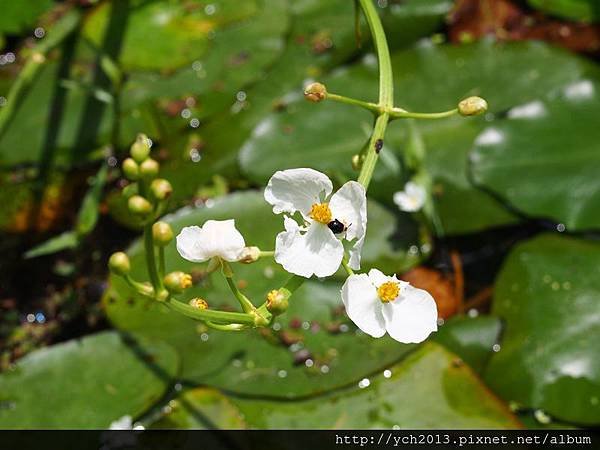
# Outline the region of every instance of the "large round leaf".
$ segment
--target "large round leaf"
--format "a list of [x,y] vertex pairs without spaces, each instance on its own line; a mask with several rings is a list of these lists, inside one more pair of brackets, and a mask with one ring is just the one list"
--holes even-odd
[[96,44],[120,37],[120,60],[125,69],[174,69],[200,58],[210,46],[212,37],[221,27],[226,26],[259,13],[257,2],[251,0],[240,2],[233,0],[214,0],[209,5],[197,0],[185,2],[163,1],[153,0],[149,1],[131,0],[126,5],[119,5],[118,0],[111,2],[105,2],[98,6],[88,18],[83,32]]
[[495,123],[482,131],[476,141],[476,146],[471,156],[471,167],[474,180],[497,193],[526,214],[562,222],[567,229],[580,230],[600,227],[600,180],[597,169],[600,165],[600,129],[597,124],[600,111],[600,78],[581,80],[567,85],[562,89],[554,92],[544,99],[525,103],[509,110],[506,118]]
[[162,396],[176,375],[179,361],[176,352],[165,343],[130,337],[113,332],[103,332],[36,351],[19,360],[14,368],[0,375],[0,428],[106,428],[114,421],[126,415],[135,417],[147,410]]
[[501,350],[493,356],[486,372],[486,379],[490,386],[505,399],[517,402],[526,407],[539,408],[562,420],[584,424],[600,424],[600,361],[598,350],[600,335],[600,244],[588,241],[551,235],[543,235],[518,246],[511,254],[497,280],[494,296],[493,313],[504,319],[506,325]]
[[425,428],[519,428],[520,424],[508,410],[456,356],[433,343],[422,346],[398,364],[362,380],[351,388],[323,397],[303,401],[289,402],[275,402],[235,398],[231,399],[241,410],[249,426],[268,429],[295,428],[387,428],[398,427],[406,429]]
[[455,316],[439,328],[438,332],[431,336],[433,340],[443,345],[449,350],[461,357],[472,369],[478,373],[482,373],[494,351],[494,345],[498,345],[501,329],[501,322],[497,317],[489,316],[470,317],[466,316]]
[[[319,392],[346,384],[395,361],[412,348],[398,343],[388,338],[374,339],[355,331],[346,321],[339,292],[343,280],[307,281],[291,298],[289,311],[277,320],[279,330],[252,330],[236,333],[213,331],[156,303],[138,297],[119,279],[113,278],[106,302],[108,316],[116,327],[165,340],[178,349],[183,361],[183,378],[238,392],[289,397]],[[206,220],[234,218],[248,245],[257,245],[263,249],[273,249],[275,234],[283,229],[282,217],[273,215],[261,192],[246,192],[231,195],[218,201],[212,208],[186,209],[168,218],[176,233],[184,226],[203,224]],[[375,203],[370,203],[368,232],[363,253],[363,270],[375,265],[390,273],[403,262],[404,254],[394,248],[398,243],[394,237],[395,223],[393,216]],[[271,260],[262,258],[259,262],[249,265],[235,264],[236,279],[244,286],[243,291],[257,304],[262,303],[270,290],[282,286],[290,276]],[[217,272],[189,290],[185,297],[201,296],[214,308],[239,308],[221,275]],[[199,266],[183,260],[172,245],[165,250],[168,270],[196,271]],[[134,277],[147,279],[143,251],[139,242],[130,249]],[[312,366],[304,364],[310,358]]]

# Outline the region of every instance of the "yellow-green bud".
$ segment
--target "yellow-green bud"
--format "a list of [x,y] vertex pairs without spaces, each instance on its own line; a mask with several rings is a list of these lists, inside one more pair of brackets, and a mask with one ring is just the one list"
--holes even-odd
[[361,169],[362,165],[362,159],[360,154],[354,154],[351,159],[352,167],[355,171],[359,171]]
[[287,310],[288,306],[288,300],[286,295],[280,290],[272,290],[267,294],[267,298],[266,305],[268,311],[275,315],[279,315],[283,313]]
[[139,166],[132,158],[128,158],[123,161],[122,166],[123,172],[126,178],[133,181],[137,180],[139,177]]
[[304,91],[304,95],[307,100],[315,103],[320,102],[325,99],[326,99],[327,95],[327,91],[325,85],[320,83],[316,82],[307,86]]
[[152,228],[153,238],[156,245],[161,246],[165,246],[169,244],[172,240],[174,236],[171,226],[165,222],[159,221],[154,224]]
[[128,208],[131,213],[138,215],[144,216],[150,214],[152,211],[152,206],[150,202],[143,197],[139,195],[134,195],[128,199]]
[[165,179],[154,179],[150,185],[150,191],[154,198],[158,200],[164,200],[171,195],[173,190],[171,184]]
[[153,179],[158,175],[160,166],[158,162],[154,159],[148,158],[140,164],[140,176],[145,179]]
[[192,285],[192,279],[191,275],[185,273],[180,271],[175,271],[177,272],[172,272],[165,276],[164,281],[165,288],[171,293],[175,294],[179,294]]
[[133,196],[133,195],[137,195],[139,191],[137,183],[131,183],[124,187],[122,191],[122,195],[127,199]]
[[131,271],[130,262],[128,256],[123,252],[116,252],[111,255],[108,262],[108,265],[111,272],[117,275],[126,275]]
[[474,96],[465,99],[460,102],[458,106],[459,113],[464,116],[472,116],[482,114],[486,112],[488,108],[488,105],[486,100],[480,97]]
[[204,310],[208,308],[208,304],[204,299],[200,298],[194,298],[189,301],[189,305],[195,308]]
[[260,258],[260,250],[258,247],[252,246],[250,247],[245,247],[242,251],[240,257],[238,261],[242,263],[246,263],[247,264],[252,263],[256,261]]
[[135,142],[131,145],[130,152],[131,156],[137,163],[141,163],[147,159],[150,153],[150,142],[147,136],[143,134],[139,134]]

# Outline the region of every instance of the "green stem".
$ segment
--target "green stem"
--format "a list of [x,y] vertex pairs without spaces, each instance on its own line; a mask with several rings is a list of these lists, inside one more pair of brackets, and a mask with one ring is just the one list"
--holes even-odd
[[259,257],[260,255],[261,259],[263,257],[273,257],[275,252],[273,251],[260,251]]
[[161,280],[164,278],[165,274],[165,251],[163,246],[159,246],[158,265],[158,271],[159,279]]
[[75,8],[69,11],[57,22],[54,25],[47,35],[32,51],[31,55],[8,92],[6,104],[0,110],[0,138],[4,135],[20,104],[30,92],[30,88],[39,75],[44,64],[46,55],[52,50],[62,43],[70,34],[76,30],[82,18],[82,12]]
[[164,303],[172,309],[186,316],[195,320],[217,322],[223,324],[244,324],[254,326],[255,321],[255,317],[249,314],[243,313],[230,312],[196,308],[175,299],[168,299]]
[[162,281],[159,277],[156,265],[155,251],[152,230],[152,223],[145,225],[144,230],[144,242],[146,262],[149,277],[154,288],[155,292],[160,292],[162,285]]
[[395,108],[391,110],[390,115],[391,119],[403,118],[424,119],[440,119],[450,117],[458,114],[458,109],[456,108],[448,111],[436,113],[421,113],[409,112]]
[[354,275],[354,272],[350,266],[349,267],[348,261],[349,259],[347,254],[345,254],[342,260],[342,265],[348,276]]
[[130,286],[137,292],[141,295],[155,299],[154,298],[154,290],[147,285],[134,280],[130,275],[124,275],[123,278],[127,283]]
[[358,179],[358,181],[367,189],[370,183],[378,158],[385,133],[390,117],[389,112],[393,107],[393,77],[390,54],[385,33],[376,9],[372,0],[359,0],[371,32],[377,54],[379,65],[379,100],[378,105],[380,112],[376,120],[373,132],[365,156]]
[[229,287],[232,292],[240,304],[240,305],[245,313],[253,313],[256,309],[250,300],[239,290],[232,277],[226,276],[226,280]]
[[327,99],[342,103],[360,107],[370,111],[377,114],[380,112],[380,108],[377,104],[356,99],[347,97],[340,95],[331,93],[327,93]]
[[284,286],[284,288],[288,290],[290,294],[296,291],[306,280],[306,278],[295,275],[288,280]]

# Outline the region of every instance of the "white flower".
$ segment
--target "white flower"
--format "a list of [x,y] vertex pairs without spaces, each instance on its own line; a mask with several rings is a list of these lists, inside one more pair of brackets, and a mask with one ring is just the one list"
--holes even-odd
[[235,227],[235,221],[231,219],[229,220],[220,221],[210,220],[206,221],[202,227],[194,226],[184,227],[176,238],[177,244],[177,250],[184,259],[194,262],[203,262],[215,257],[219,257],[227,261],[236,261],[241,257],[245,246],[245,242],[243,237]]
[[348,277],[341,290],[343,300],[348,317],[364,332],[376,338],[382,337],[386,332],[394,339],[403,343],[418,343],[426,339],[432,331],[437,331],[437,307],[433,298],[427,291],[413,287],[409,283],[399,280],[394,276],[390,277],[385,275],[377,269],[371,269],[368,274],[358,274]]
[[[340,266],[344,253],[343,239],[354,242],[349,251],[349,266],[355,269],[360,269],[360,254],[366,231],[367,218],[365,189],[361,184],[351,181],[346,183],[330,197],[333,189],[332,183],[326,175],[313,169],[300,168],[275,172],[269,181],[264,194],[266,201],[273,205],[273,213],[285,213],[284,224],[286,231],[279,233],[276,239],[275,260],[289,272],[308,278],[314,275],[321,277],[329,276],[335,273]],[[301,223],[293,219],[292,214],[297,216]]]
[[394,202],[402,211],[409,212],[416,212],[422,208],[426,199],[426,192],[425,188],[414,182],[410,181],[405,184],[404,191],[396,192],[393,197]]

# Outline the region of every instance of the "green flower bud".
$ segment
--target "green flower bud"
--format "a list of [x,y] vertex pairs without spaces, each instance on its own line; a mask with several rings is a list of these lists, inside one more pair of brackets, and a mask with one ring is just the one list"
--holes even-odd
[[279,315],[283,313],[287,310],[288,306],[288,300],[286,295],[280,290],[272,290],[267,294],[267,298],[266,305],[268,311],[275,315]]
[[132,158],[128,158],[123,161],[122,166],[123,172],[126,178],[133,181],[137,180],[139,176],[139,166]]
[[128,201],[128,207],[130,212],[134,214],[144,216],[150,214],[152,211],[152,206],[150,202],[143,197],[139,195],[135,195],[130,197]]
[[158,200],[164,200],[171,196],[173,190],[171,184],[167,180],[160,178],[162,179],[157,179],[153,180],[150,186],[150,191],[154,198]]
[[326,99],[327,95],[327,91],[325,85],[317,82],[309,85],[305,88],[304,93],[305,99],[312,102],[316,103]]
[[137,183],[131,183],[124,187],[122,191],[122,195],[127,199],[139,193],[139,189]]
[[140,176],[145,179],[149,180],[154,178],[158,175],[160,166],[158,162],[153,159],[149,158],[140,164]]
[[482,114],[486,112],[488,108],[487,101],[480,97],[473,96],[465,99],[460,102],[458,106],[459,113],[464,116],[473,116]]
[[172,229],[168,223],[160,221],[154,224],[152,228],[153,238],[155,244],[162,247],[168,245],[172,240],[174,236]]
[[135,142],[131,145],[130,152],[131,156],[137,163],[141,163],[145,161],[148,157],[150,153],[150,141],[147,136],[143,134],[139,134]]
[[352,167],[355,171],[359,171],[361,169],[362,165],[362,159],[360,154],[354,154],[351,159]]
[[195,308],[204,310],[208,308],[208,304],[204,299],[200,298],[194,298],[189,301],[189,305]]
[[129,259],[127,255],[123,252],[116,252],[111,255],[108,262],[108,266],[111,272],[117,275],[123,276],[128,274],[131,268]]
[[165,276],[164,281],[165,288],[172,294],[179,294],[192,285],[192,279],[191,275],[185,273],[180,271],[175,271],[177,272],[172,272]]

